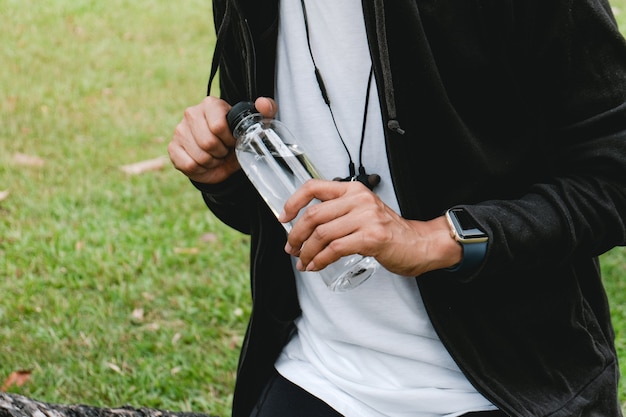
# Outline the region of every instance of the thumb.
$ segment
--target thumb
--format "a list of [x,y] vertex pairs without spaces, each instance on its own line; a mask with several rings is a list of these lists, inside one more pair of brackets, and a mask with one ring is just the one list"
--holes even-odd
[[273,118],[277,113],[278,107],[276,103],[272,98],[266,97],[260,97],[256,99],[254,104],[256,109],[264,116],[269,118]]

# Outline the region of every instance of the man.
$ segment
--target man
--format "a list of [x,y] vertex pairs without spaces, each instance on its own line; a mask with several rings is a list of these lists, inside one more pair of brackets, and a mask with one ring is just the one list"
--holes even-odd
[[[253,311],[240,360],[233,407],[234,417],[295,416],[621,416],[617,393],[618,368],[607,301],[600,279],[597,256],[626,241],[626,46],[617,29],[609,5],[603,0],[439,1],[302,1],[262,2],[214,0],[218,36],[213,71],[220,70],[221,99],[210,97],[187,110],[168,149],[174,165],[192,180],[215,215],[238,230],[251,235]],[[293,129],[326,179],[376,173],[382,180],[372,191],[357,181],[310,181],[290,198],[278,220],[286,223],[305,210],[288,236],[240,170],[225,115],[234,103],[266,96],[254,102],[262,114],[280,119]],[[354,253],[373,256],[384,266],[359,287],[344,293],[331,293],[314,273],[342,256]],[[323,202],[305,209],[313,197]]]

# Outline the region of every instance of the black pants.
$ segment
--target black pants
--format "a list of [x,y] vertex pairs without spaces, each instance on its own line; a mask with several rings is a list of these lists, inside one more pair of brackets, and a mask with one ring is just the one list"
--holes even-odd
[[[342,417],[342,415],[333,409],[324,402],[283,377],[277,371],[267,385],[258,403],[252,412],[250,417]],[[508,417],[501,411],[485,411],[481,412],[474,412],[463,415],[462,417]]]

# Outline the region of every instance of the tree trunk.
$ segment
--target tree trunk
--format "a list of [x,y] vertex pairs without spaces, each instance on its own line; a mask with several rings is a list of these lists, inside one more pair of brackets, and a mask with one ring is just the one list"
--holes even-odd
[[23,396],[0,392],[0,417],[212,417],[205,414],[189,412],[173,412],[169,411],[145,408],[141,408],[137,409],[129,406],[124,406],[120,408],[106,408],[94,407],[86,405],[62,405],[45,403],[33,400]]

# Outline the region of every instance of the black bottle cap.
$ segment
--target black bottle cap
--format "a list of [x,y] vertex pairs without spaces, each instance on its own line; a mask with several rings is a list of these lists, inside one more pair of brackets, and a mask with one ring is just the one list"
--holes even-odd
[[232,132],[241,120],[248,116],[252,114],[258,113],[258,111],[255,107],[253,102],[247,101],[243,101],[234,105],[229,111],[226,117],[229,126]]

